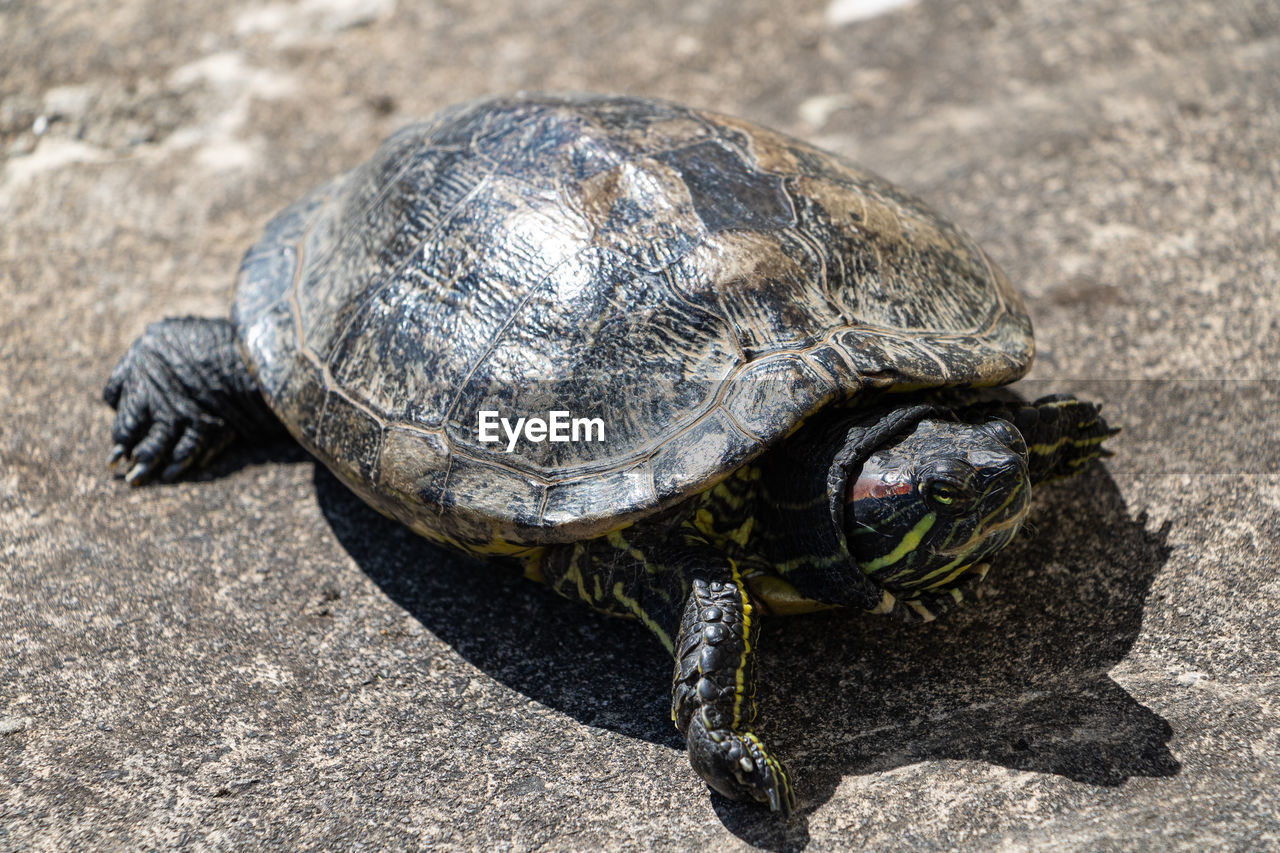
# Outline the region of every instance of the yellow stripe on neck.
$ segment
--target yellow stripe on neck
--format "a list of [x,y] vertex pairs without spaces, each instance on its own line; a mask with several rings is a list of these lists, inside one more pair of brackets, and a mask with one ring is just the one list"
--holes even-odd
[[909,531],[905,534],[897,547],[887,554],[861,565],[864,574],[868,574],[895,563],[899,561],[918,547],[923,538],[936,522],[937,514],[932,512],[925,516]]

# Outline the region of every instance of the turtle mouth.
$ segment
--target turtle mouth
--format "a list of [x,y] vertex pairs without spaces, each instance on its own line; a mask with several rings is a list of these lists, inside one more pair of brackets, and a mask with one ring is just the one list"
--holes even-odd
[[949,548],[940,548],[937,553],[944,557],[959,558],[966,554],[973,554],[975,561],[1004,547],[1010,542],[1019,530],[1029,511],[1029,507],[1024,506],[1013,516],[997,523],[984,526],[974,537]]

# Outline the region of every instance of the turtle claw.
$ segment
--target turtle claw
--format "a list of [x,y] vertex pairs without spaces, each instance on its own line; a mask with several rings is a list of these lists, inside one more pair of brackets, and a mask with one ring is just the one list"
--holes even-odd
[[[120,473],[127,484],[137,487],[157,477],[168,483],[204,458],[207,449],[225,447],[235,433],[230,425],[214,410],[210,412],[211,393],[198,389],[217,386],[221,379],[191,355],[191,351],[214,351],[218,343],[201,338],[200,321],[170,320],[148,326],[146,333],[133,344],[112,372],[103,393],[103,399],[117,410],[111,433],[113,445],[107,457],[107,466]],[[229,328],[223,335],[233,342]]]
[[789,775],[781,762],[771,756],[753,733],[708,729],[696,723],[689,728],[688,747],[692,766],[710,787],[731,799],[768,803],[771,811],[789,817],[796,806]]
[[[131,448],[124,444],[115,444],[107,458],[108,467],[118,472],[124,466],[124,482],[134,486],[142,485],[154,478],[169,484],[191,469],[203,463],[210,456],[205,451],[207,446],[212,445],[219,450],[227,442],[207,439],[209,433],[217,434],[223,425],[212,422],[195,424],[161,423],[151,426],[157,440],[140,442]],[[181,436],[175,440],[175,433]]]
[[175,462],[166,467],[160,474],[160,480],[166,483],[170,483],[174,481],[185,471],[190,467],[194,460],[194,456],[189,458]]

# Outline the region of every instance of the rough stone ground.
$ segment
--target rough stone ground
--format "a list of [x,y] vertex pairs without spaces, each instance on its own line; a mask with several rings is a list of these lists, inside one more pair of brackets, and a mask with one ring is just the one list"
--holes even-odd
[[[1257,849],[1280,844],[1280,685],[1276,617],[1280,604],[1280,286],[1280,19],[1273,2],[920,1],[859,18],[866,0],[589,2],[306,0],[294,3],[0,2],[0,762],[0,849],[79,849],[682,848]],[[1030,535],[1000,561],[977,604],[936,624],[912,629],[852,613],[775,622],[763,637],[764,733],[798,772],[801,810],[790,825],[709,794],[694,778],[666,720],[668,663],[643,633],[429,548],[362,506],[298,450],[232,453],[194,481],[133,491],[105,474],[109,412],[97,399],[109,367],[149,320],[172,314],[224,314],[238,257],[270,214],[322,179],[361,160],[394,127],[463,97],[519,88],[608,90],[670,97],[738,114],[811,138],[899,181],[963,223],[1025,289],[1041,345],[1035,380],[1100,396],[1125,427],[1114,459],[1041,499]]]

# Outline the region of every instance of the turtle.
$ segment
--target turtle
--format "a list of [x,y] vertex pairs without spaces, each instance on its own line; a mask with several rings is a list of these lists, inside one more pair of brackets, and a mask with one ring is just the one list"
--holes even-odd
[[116,411],[108,463],[132,485],[181,477],[232,442],[269,442],[287,432],[368,504],[444,548],[507,565],[601,612],[639,619],[673,658],[671,715],[696,773],[716,792],[790,814],[795,805],[795,780],[758,735],[756,664],[761,618],[842,607],[927,622],[961,600],[1024,522],[1035,486],[1081,471],[1114,432],[1094,404],[1063,393],[1028,402],[1004,387],[1028,371],[1035,349],[1028,311],[1003,272],[972,239],[912,195],[842,157],[749,121],[662,100],[607,95],[523,93],[464,102],[393,133],[366,162],[322,185],[276,215],[243,257],[228,318],[175,317],[148,325],[111,372],[103,397]]

